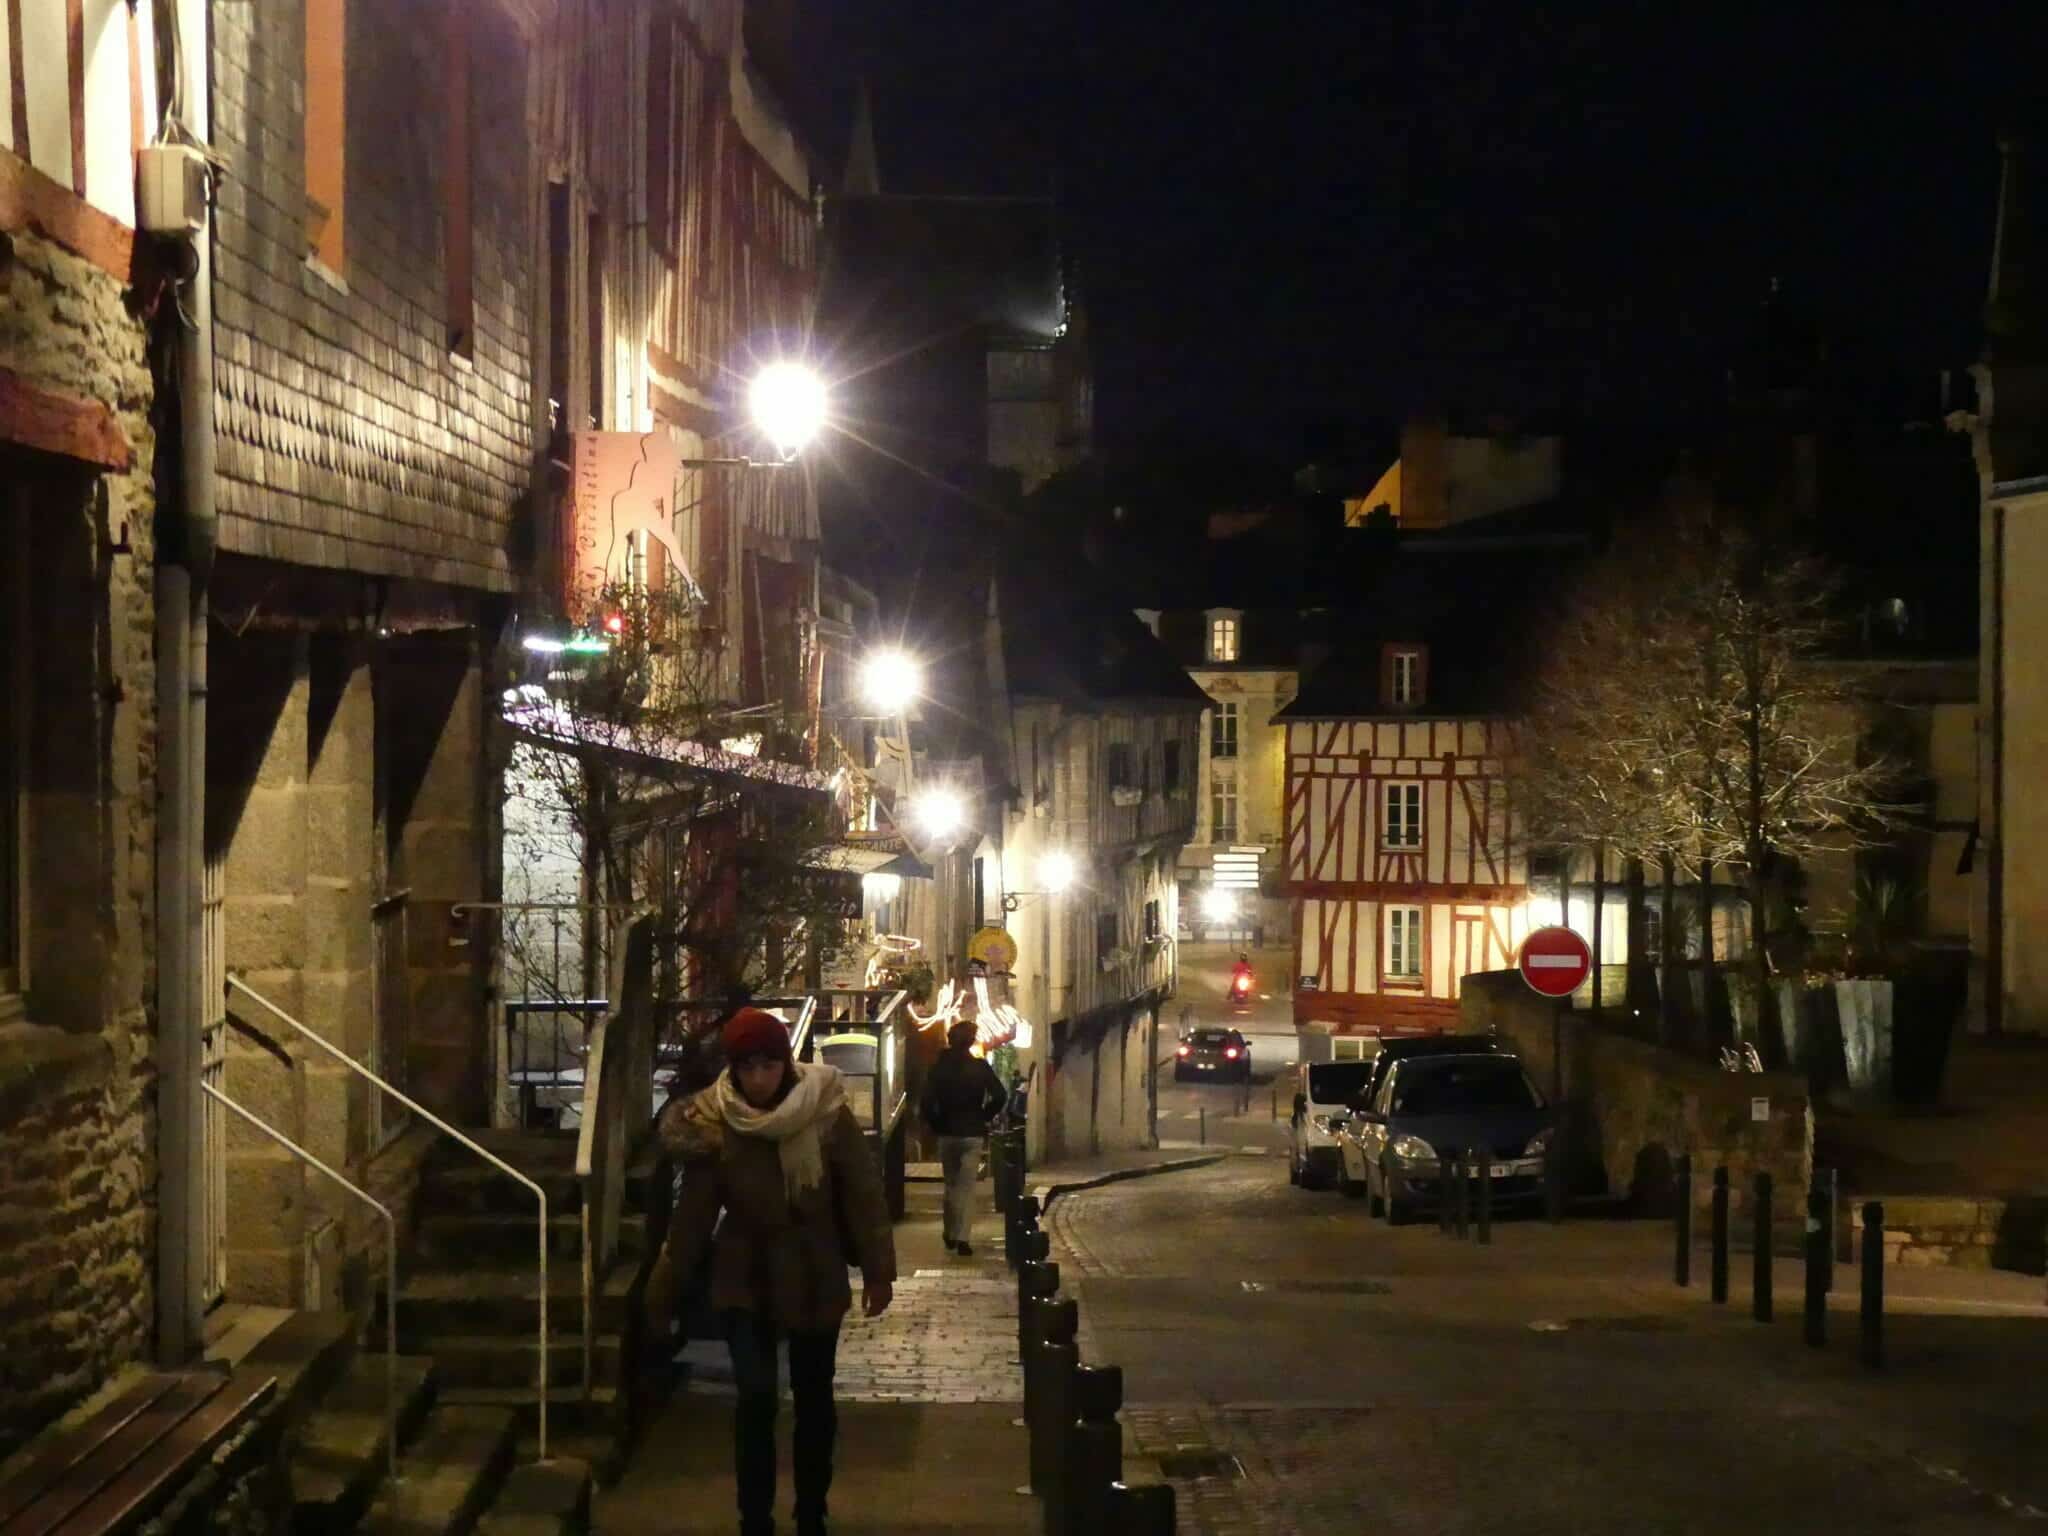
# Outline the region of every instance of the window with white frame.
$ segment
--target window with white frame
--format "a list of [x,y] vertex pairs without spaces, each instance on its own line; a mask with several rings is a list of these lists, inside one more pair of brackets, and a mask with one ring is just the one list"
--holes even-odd
[[1389,783],[1384,789],[1383,848],[1390,850],[1419,850],[1423,845],[1422,798],[1423,786],[1418,782]]
[[1384,975],[1389,978],[1419,980],[1423,974],[1422,957],[1422,909],[1418,906],[1391,906],[1386,909],[1385,922],[1386,933]]
[[1397,650],[1392,655],[1390,662],[1390,702],[1396,706],[1411,706],[1421,702],[1421,653],[1416,650]]
[[1211,722],[1211,758],[1236,758],[1238,750],[1239,706],[1234,702],[1220,702],[1213,707]]
[[1210,841],[1225,842],[1236,839],[1238,826],[1238,802],[1237,787],[1233,779],[1217,778],[1212,781]]
[[1239,618],[1234,614],[1211,614],[1209,622],[1208,660],[1212,662],[1236,662],[1239,654]]

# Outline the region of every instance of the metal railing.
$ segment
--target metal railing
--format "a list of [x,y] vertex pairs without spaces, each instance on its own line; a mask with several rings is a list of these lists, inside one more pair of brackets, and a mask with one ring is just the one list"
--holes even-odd
[[[539,1204],[537,1235],[538,1267],[538,1321],[537,1460],[548,1460],[548,1221],[546,1192],[541,1186],[451,1124],[377,1075],[243,982],[238,976],[229,974],[225,983],[228,991],[239,991],[278,1020],[383,1092],[394,1097],[417,1117],[432,1125],[533,1193]],[[387,1299],[387,1310],[394,1314],[399,1300],[394,1289]]]
[[387,1281],[385,1390],[386,1404],[387,1475],[394,1484],[398,1481],[398,1446],[396,1371],[396,1340],[396,1222],[392,1211],[336,1170],[202,1078],[199,1085],[202,1094],[211,1099],[376,1210],[385,1224]]

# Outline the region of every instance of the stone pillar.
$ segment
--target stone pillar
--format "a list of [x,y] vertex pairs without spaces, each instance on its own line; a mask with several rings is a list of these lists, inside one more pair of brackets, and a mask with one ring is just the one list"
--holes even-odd
[[[237,639],[215,632],[208,723],[208,846],[225,839],[223,934],[226,966],[287,1012],[302,1017],[305,999],[301,977],[306,960],[309,649],[304,635],[260,630]],[[231,1116],[226,1128],[228,1285],[236,1301],[297,1307],[305,1300],[306,1169],[288,1152]],[[225,1092],[286,1137],[304,1141],[307,1079],[301,1068],[311,1048],[238,993],[229,997],[229,1013],[277,1043],[276,1052],[232,1028],[226,1042]]]
[[[356,1060],[372,1066],[375,1052],[370,908],[378,863],[374,846],[375,716],[367,647],[357,636],[323,634],[312,640],[305,791],[304,950],[301,972],[302,1022]],[[358,1074],[302,1041],[306,1147],[317,1157],[342,1171],[359,1168],[370,1150],[371,1088]],[[355,1200],[331,1181],[315,1173],[308,1185],[310,1220],[358,1225]],[[334,1276],[323,1276],[322,1300],[332,1300]]]

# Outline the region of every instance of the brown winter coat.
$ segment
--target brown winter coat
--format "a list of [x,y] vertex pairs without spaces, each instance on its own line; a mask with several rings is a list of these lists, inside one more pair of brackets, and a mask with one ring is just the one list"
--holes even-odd
[[683,1168],[682,1182],[661,1263],[669,1272],[650,1279],[649,1304],[658,1313],[667,1309],[675,1287],[693,1276],[707,1243],[713,1243],[710,1297],[714,1309],[752,1311],[787,1331],[824,1331],[838,1326],[851,1304],[852,1294],[833,1203],[837,1199],[865,1282],[875,1284],[897,1278],[893,1234],[874,1156],[849,1109],[842,1108],[820,1137],[826,1177],[792,1208],[784,1186],[778,1146],[766,1137],[742,1135],[724,1124],[710,1089],[665,1110],[657,1127],[665,1149]]

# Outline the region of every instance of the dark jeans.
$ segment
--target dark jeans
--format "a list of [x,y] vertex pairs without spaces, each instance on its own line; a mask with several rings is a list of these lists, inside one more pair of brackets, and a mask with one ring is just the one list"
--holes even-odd
[[[737,1393],[735,1409],[735,1467],[738,1505],[743,1531],[772,1530],[777,1478],[775,1426],[779,1403],[777,1352],[782,1336],[772,1324],[750,1312],[734,1311],[725,1316]],[[793,1455],[798,1529],[822,1528],[832,1473],[837,1420],[833,1392],[838,1328],[818,1332],[790,1332],[787,1336],[795,1413]]]

